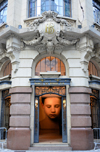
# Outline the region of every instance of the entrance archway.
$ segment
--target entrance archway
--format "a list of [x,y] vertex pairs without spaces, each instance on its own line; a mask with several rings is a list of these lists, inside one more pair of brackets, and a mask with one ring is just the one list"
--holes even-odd
[[[65,143],[67,142],[67,122],[66,105],[66,87],[64,86],[45,86],[47,87],[42,86],[40,87],[35,87],[35,106],[34,104],[35,114],[34,112],[35,117],[34,124],[35,124],[34,133],[34,142],[37,143],[39,142],[45,140],[43,141],[48,140],[48,141],[52,140],[52,142],[55,141],[61,141],[61,136],[62,138],[62,142]],[[45,115],[46,115],[44,119],[41,121],[39,121],[39,112],[41,112],[42,113],[40,109],[40,106],[41,102],[44,107]],[[40,138],[39,137],[39,131],[40,133]],[[50,135],[51,133],[53,135]],[[42,134],[42,139],[41,137]],[[48,137],[49,134],[50,136]],[[55,139],[54,137],[55,134]]]

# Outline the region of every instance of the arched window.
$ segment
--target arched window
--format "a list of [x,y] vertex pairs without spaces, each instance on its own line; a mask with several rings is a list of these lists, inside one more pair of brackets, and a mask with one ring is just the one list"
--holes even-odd
[[59,14],[60,15],[70,17],[71,15],[71,0],[29,0],[29,17],[40,16],[43,12],[48,11],[50,10],[55,12]]
[[11,74],[12,66],[10,60],[7,65],[5,67],[3,72],[3,76],[10,75]]
[[93,75],[98,76],[98,71],[96,67],[91,60],[89,63],[88,69],[89,71],[89,76],[90,74]]
[[35,71],[35,75],[38,75],[39,77],[40,73],[40,72],[44,72],[53,71],[61,72],[61,75],[65,75],[65,66],[63,62],[59,59],[55,57],[51,56],[47,56],[49,57],[46,57],[42,59],[37,63]]

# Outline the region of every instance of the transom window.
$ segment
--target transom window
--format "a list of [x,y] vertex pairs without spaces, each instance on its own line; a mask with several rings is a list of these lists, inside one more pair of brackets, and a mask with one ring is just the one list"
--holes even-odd
[[97,0],[93,0],[93,9],[94,21],[99,24],[100,24],[100,2]]
[[35,75],[38,75],[39,77],[40,73],[40,72],[44,72],[53,71],[61,72],[61,75],[65,75],[65,66],[63,62],[59,59],[55,57],[49,56],[47,57],[46,57],[42,59],[37,63],[35,71]]
[[29,0],[29,17],[40,16],[43,12],[48,11],[50,10],[55,12],[59,14],[60,15],[70,17],[71,15],[71,0]]
[[7,12],[8,0],[3,0],[0,4],[0,24],[5,23],[7,19]]

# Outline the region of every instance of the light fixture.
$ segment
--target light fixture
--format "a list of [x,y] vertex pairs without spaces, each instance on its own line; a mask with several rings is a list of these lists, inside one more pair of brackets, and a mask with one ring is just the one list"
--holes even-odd
[[38,107],[38,99],[36,97],[35,102],[35,107]]
[[66,107],[66,100],[64,98],[63,103],[63,107]]

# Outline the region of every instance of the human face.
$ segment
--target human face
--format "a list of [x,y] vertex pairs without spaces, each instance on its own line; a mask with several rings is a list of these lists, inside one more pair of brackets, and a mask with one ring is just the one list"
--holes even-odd
[[61,102],[59,98],[55,97],[49,97],[45,99],[44,102],[44,107],[43,105],[45,113],[50,119],[54,119],[58,117],[60,113],[61,106]]

